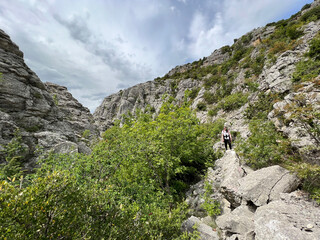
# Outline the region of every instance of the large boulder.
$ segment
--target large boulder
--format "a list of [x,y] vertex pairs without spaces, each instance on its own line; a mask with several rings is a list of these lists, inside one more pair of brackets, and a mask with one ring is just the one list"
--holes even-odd
[[217,226],[224,232],[225,232],[225,235],[236,234],[244,235],[254,230],[254,223],[253,221],[254,217],[254,213],[252,209],[250,209],[250,207],[245,205],[241,205],[235,209],[231,212],[227,214],[217,217],[216,222]]
[[220,159],[216,161],[216,168],[220,169],[220,179],[221,177],[220,190],[221,192],[230,203],[235,207],[240,205],[241,203],[241,198],[238,193],[239,184],[238,180],[240,180],[246,173],[242,167],[241,166],[240,161],[235,152],[235,151],[231,150],[227,150],[224,156]]
[[281,194],[281,199],[272,202],[257,209],[254,218],[256,240],[293,240],[297,239],[310,240],[320,240],[320,208],[303,198],[301,192],[294,192],[290,194]]
[[265,168],[253,172],[244,177],[238,181],[239,185],[238,193],[243,199],[247,201],[251,201],[255,206],[261,206],[280,198],[280,193],[288,193],[294,191],[298,186],[300,182],[298,178],[287,170],[277,165]]

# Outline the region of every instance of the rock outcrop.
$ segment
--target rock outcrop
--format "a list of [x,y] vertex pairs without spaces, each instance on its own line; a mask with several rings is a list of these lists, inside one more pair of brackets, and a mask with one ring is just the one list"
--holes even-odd
[[[66,89],[52,84],[43,84],[36,74],[26,65],[23,59],[23,54],[19,49],[17,45],[12,42],[7,34],[0,30],[0,71],[1,75],[0,84],[0,144],[4,145],[11,141],[18,128],[24,144],[27,149],[27,154],[25,157],[25,166],[32,167],[32,159],[35,160],[35,153],[36,148],[41,147],[45,150],[54,149],[59,152],[59,149],[63,149],[64,153],[69,148],[65,146],[61,148],[61,144],[75,144],[73,150],[88,152],[88,148],[81,141],[82,132],[88,129],[92,130],[96,129],[90,121],[92,118],[91,114],[76,101],[72,97],[70,93],[67,93]],[[55,99],[48,89],[49,89],[62,99],[66,101],[61,103],[66,105],[64,106],[55,103]],[[0,162],[3,162],[3,155],[0,155]]]
[[[191,187],[191,191],[188,192],[187,202],[194,211],[193,214],[200,216],[195,220],[194,216],[190,217],[183,226],[188,226],[192,223],[196,223],[202,227],[197,230],[204,236],[208,227],[217,226],[216,232],[220,232],[220,239],[253,239],[257,240],[272,239],[319,239],[320,223],[320,208],[314,203],[309,200],[304,192],[297,190],[299,183],[299,179],[288,171],[279,166],[273,166],[254,171],[248,167],[241,164],[240,161],[234,151],[228,150],[222,158],[216,161],[216,165],[214,169],[209,168],[207,176],[207,181],[211,182],[214,192],[210,197],[220,202],[221,206],[222,214],[209,224],[206,220],[205,212],[201,207],[203,202],[202,198],[205,192],[202,181]],[[184,230],[191,231],[191,228],[184,227]]]

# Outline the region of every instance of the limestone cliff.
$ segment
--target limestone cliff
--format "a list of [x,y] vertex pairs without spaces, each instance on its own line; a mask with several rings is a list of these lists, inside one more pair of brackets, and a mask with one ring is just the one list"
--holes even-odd
[[[126,89],[105,98],[94,114],[94,118],[103,132],[116,119],[121,119],[121,115],[129,112],[134,113],[138,108],[143,110],[148,107],[158,112],[165,96],[169,95],[174,97],[178,103],[184,100],[185,92],[189,92],[189,99],[192,103],[191,107],[197,111],[197,115],[202,122],[213,122],[219,119],[224,119],[233,131],[245,138],[250,134],[245,116],[252,105],[261,99],[260,95],[279,96],[276,101],[289,101],[295,94],[303,95],[314,111],[319,111],[319,72],[314,71],[312,77],[299,81],[299,74],[306,74],[302,69],[303,62],[309,61],[307,55],[312,41],[319,38],[320,20],[315,16],[312,20],[313,13],[318,11],[320,2],[316,0],[289,19],[270,24],[253,30],[235,41],[232,46],[225,46],[215,51],[209,56],[192,63],[176,67],[170,71],[163,77]],[[290,114],[285,114],[288,109],[288,104],[272,102],[266,104],[276,104],[270,109],[269,119],[274,122],[279,131],[292,140],[293,147],[297,149],[307,161],[320,164],[320,150],[308,148],[319,144],[319,139],[312,135],[309,126],[301,127],[301,123]],[[313,68],[320,68],[316,64]]]
[[[46,150],[54,148],[58,151],[62,150],[64,145],[60,144],[66,144],[75,151],[81,151],[88,152],[88,148],[81,141],[81,137],[84,131],[88,129],[94,132],[95,128],[91,121],[92,117],[88,110],[78,103],[65,88],[50,84],[43,84],[36,74],[26,65],[23,59],[23,54],[19,49],[17,45],[12,42],[7,34],[0,30],[0,71],[1,75],[0,84],[0,144],[5,145],[13,138],[15,131],[19,130],[23,139],[24,145],[27,149],[25,163],[30,165],[30,159],[34,158],[34,152],[37,147],[42,147]],[[55,101],[54,95],[61,99],[60,104]]]

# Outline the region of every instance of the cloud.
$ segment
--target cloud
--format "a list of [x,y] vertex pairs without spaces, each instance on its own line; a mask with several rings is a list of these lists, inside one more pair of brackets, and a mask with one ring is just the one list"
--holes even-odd
[[3,0],[0,3],[0,28],[6,31],[24,53],[27,64],[35,71],[42,81],[48,81],[67,86],[70,92],[84,105],[88,107],[93,111],[102,101],[104,97],[121,89],[162,76],[173,67],[210,55],[215,49],[227,44],[232,44],[233,40],[256,27],[262,26],[269,22],[290,16],[311,0],[284,0],[280,2],[275,0],[266,1],[260,0],[174,0],[143,0],[101,1],[77,0],[78,1],[32,0],[15,1]]

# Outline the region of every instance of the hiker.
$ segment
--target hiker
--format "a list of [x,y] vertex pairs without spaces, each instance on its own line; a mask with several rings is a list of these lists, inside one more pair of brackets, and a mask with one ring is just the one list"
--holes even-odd
[[229,148],[232,149],[231,145],[232,139],[231,135],[227,127],[228,126],[224,126],[224,128],[221,135],[221,142],[224,142],[226,151],[227,149],[227,145],[229,145]]

